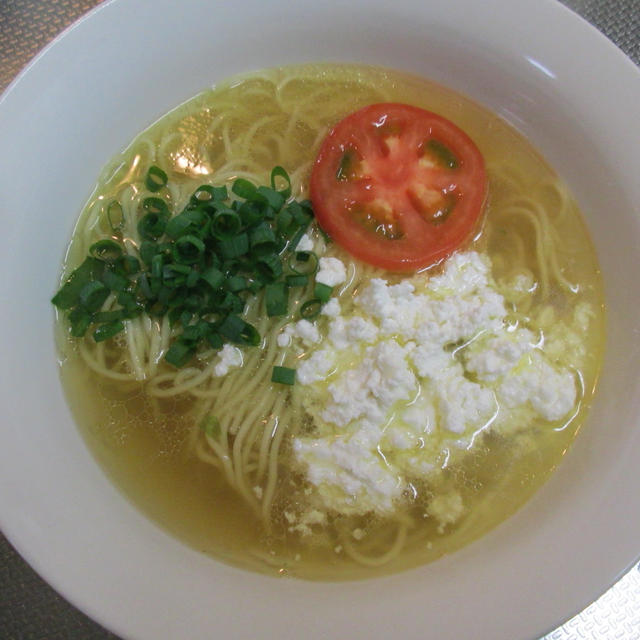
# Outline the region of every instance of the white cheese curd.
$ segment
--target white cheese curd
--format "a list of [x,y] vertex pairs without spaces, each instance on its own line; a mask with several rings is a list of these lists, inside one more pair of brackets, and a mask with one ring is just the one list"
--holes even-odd
[[460,518],[464,512],[465,508],[460,494],[454,490],[437,496],[430,502],[428,509],[429,514],[436,518],[440,523],[440,533],[447,524],[452,524]]
[[289,346],[292,342],[292,331],[289,324],[278,334],[276,340],[279,347],[285,347]]
[[314,344],[320,342],[320,336],[319,331],[316,325],[305,319],[303,319],[294,324],[294,329],[295,335],[299,337],[305,345]]
[[241,367],[243,363],[243,358],[241,350],[228,343],[216,354],[216,363],[214,366],[214,375],[218,377],[227,375],[230,370],[236,368]]
[[[535,420],[554,422],[567,417],[578,397],[574,373],[559,367],[546,356],[539,336],[525,327],[507,323],[508,308],[491,277],[489,260],[472,251],[452,255],[439,274],[428,279],[422,274],[396,284],[374,277],[351,299],[328,303],[330,310],[315,321],[316,334],[306,324],[301,331],[299,322],[289,331],[296,344],[308,347],[296,370],[305,408],[313,420],[313,429],[293,439],[293,454],[324,508],[343,514],[392,513],[415,482],[435,477],[456,456],[468,455],[479,434],[496,428],[500,433],[524,429]],[[455,522],[465,510],[460,495],[452,493],[433,500],[427,514],[444,526]],[[324,283],[334,286],[346,279],[344,263],[333,258],[320,258]]]
[[327,303],[323,305],[319,314],[331,317],[337,317],[340,313],[340,304],[337,298],[331,298]]
[[380,430],[370,421],[363,419],[338,435],[321,438],[299,438],[294,441],[294,454],[306,462],[308,480],[317,487],[324,504],[341,513],[350,514],[359,514],[371,511],[383,513],[393,510],[393,499],[400,495],[403,487],[399,477],[385,461],[375,447],[381,436]]
[[352,344],[363,343],[370,344],[376,341],[378,337],[379,331],[376,325],[371,321],[358,316],[354,316],[347,318],[336,316],[330,324],[327,336],[328,340],[338,349],[348,349]]
[[490,337],[479,349],[478,344],[471,345],[469,355],[465,358],[467,370],[475,373],[480,380],[491,382],[497,379],[512,370],[515,365],[519,362],[524,354],[528,353],[534,348],[536,341],[534,334],[526,329],[520,329],[510,333],[503,333]]
[[319,268],[315,276],[316,282],[324,284],[333,287],[338,285],[344,283],[347,277],[346,268],[343,262],[337,258],[333,257],[321,257],[319,260]]
[[337,355],[337,353],[331,349],[324,349],[313,352],[309,358],[301,362],[296,373],[296,378],[299,383],[303,385],[308,385],[325,379],[334,366]]
[[294,338],[299,338],[301,344],[306,346],[318,343],[321,339],[318,328],[315,324],[306,319],[303,319],[298,322],[286,325],[278,335],[276,339],[278,346],[283,347],[291,345]]
[[547,362],[540,353],[536,352],[530,358],[527,364],[508,378],[504,379],[498,390],[498,395],[501,401],[508,407],[515,407],[529,402],[534,410],[545,419],[550,421],[562,419],[575,406],[577,391],[573,372],[567,370],[559,371]]
[[296,251],[312,251],[314,248],[314,241],[308,231],[301,237],[296,246]]
[[478,384],[470,381],[464,377],[464,372],[461,366],[453,365],[438,377],[434,388],[438,414],[440,419],[440,426],[446,430],[458,434],[463,434],[470,429],[476,431],[487,425],[497,412],[497,404],[493,391]]
[[414,347],[411,343],[404,348],[391,339],[366,349],[364,357],[357,366],[350,368],[333,377],[328,389],[331,400],[320,415],[324,421],[343,427],[357,418],[365,417],[376,424],[381,424],[394,403],[401,400],[409,400],[416,390],[417,382],[414,373],[410,370],[405,354]]

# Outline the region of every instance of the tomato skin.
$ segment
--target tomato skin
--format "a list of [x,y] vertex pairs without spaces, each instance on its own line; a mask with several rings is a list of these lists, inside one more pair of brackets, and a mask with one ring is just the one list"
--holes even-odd
[[310,195],[318,223],[334,240],[354,256],[370,264],[393,271],[406,272],[427,268],[447,257],[467,240],[477,228],[486,196],[487,182],[483,156],[469,136],[446,118],[420,108],[398,103],[382,103],[367,106],[349,115],[334,126],[323,142],[312,170],[310,185]]

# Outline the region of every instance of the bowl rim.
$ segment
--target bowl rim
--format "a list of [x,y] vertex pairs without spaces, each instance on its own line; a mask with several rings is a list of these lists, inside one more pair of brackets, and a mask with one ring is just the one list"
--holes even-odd
[[[113,620],[113,608],[106,609],[95,599],[110,591],[77,589],[73,584],[75,568],[60,577],[65,570],[59,562],[54,562],[37,542],[38,536],[31,531],[28,519],[17,516],[12,497],[0,490],[0,515],[5,536],[41,575],[72,602],[107,627],[117,629],[123,636],[143,634],[143,628],[133,623]],[[117,22],[120,14],[129,16],[133,3],[125,0],[109,0],[95,8],[50,43],[18,76],[0,97],[0,113],[8,113],[10,122],[21,104],[32,96],[52,58],[72,54],[77,47],[86,47],[89,40],[104,28]],[[640,73],[637,67],[596,29],[555,0],[546,0],[542,3],[517,0],[506,10],[507,0],[491,0],[489,4],[495,9],[503,8],[510,17],[515,10],[523,10],[529,15],[536,9],[538,13],[531,23],[538,26],[543,19],[555,20],[567,27],[576,39],[591,46],[591,50],[580,48],[590,61],[600,55],[600,68],[613,64],[619,78],[610,84],[616,86],[626,78],[632,87],[626,94],[640,97]],[[338,599],[355,590],[360,598],[369,598],[373,601],[390,588],[409,596],[402,585],[405,573],[378,579],[372,585],[333,585],[333,592]],[[307,588],[285,584],[281,594],[304,606],[298,592],[306,591],[305,597],[317,597],[334,615],[332,626],[339,622],[357,634],[365,629],[335,612],[335,601],[331,601],[318,585],[309,584]],[[109,500],[127,512],[127,518],[149,534],[149,538],[159,550],[175,544],[168,536],[154,528],[129,505],[121,505],[122,499],[117,492],[105,487]],[[471,561],[476,552],[476,544],[438,562],[433,572],[441,578],[463,579],[461,565]],[[599,589],[600,593],[639,558],[637,547],[630,547],[625,553],[627,559],[622,563],[617,558],[615,567],[598,567],[606,577]],[[172,559],[197,572],[201,558],[194,552],[180,548]],[[485,547],[494,552],[513,532],[514,527],[508,523],[493,534]],[[573,603],[564,618],[577,611],[599,594],[589,588],[578,597],[567,597]],[[212,563],[219,575],[233,582],[238,582],[238,570]],[[272,579],[252,575],[251,581],[261,585],[254,590],[271,589]],[[93,481],[104,484],[104,478],[84,460],[87,472]],[[406,9],[415,8],[419,3],[408,0],[396,3]],[[123,573],[114,567],[107,577],[122,579]],[[11,372],[3,367],[2,380],[9,385]],[[205,0],[189,0],[189,6],[197,7],[206,4]],[[538,495],[532,500],[536,509],[541,509],[542,496]],[[612,105],[607,103],[592,116],[596,118]],[[362,610],[373,616],[376,609],[364,604]],[[612,487],[621,477],[613,476],[607,480]],[[193,611],[198,625],[207,621]],[[141,0],[140,7],[149,6],[151,0]],[[264,609],[255,613],[252,621],[265,613]],[[77,450],[78,455],[86,455],[80,443]],[[329,0],[327,9],[340,3]],[[371,633],[377,628],[370,623],[367,627]],[[377,7],[385,4],[377,1],[370,3]],[[409,572],[413,575],[424,572],[419,569]],[[238,618],[231,616],[230,620],[238,625]],[[640,519],[631,526],[640,528]],[[543,576],[538,576],[539,584],[544,584]],[[115,598],[120,607],[123,603],[121,598]],[[459,1],[454,5],[461,6],[468,3]],[[0,129],[0,141],[6,130]],[[151,590],[158,596],[159,591],[157,587]],[[313,627],[315,632],[321,633],[320,627]],[[298,620],[309,620],[303,616]]]

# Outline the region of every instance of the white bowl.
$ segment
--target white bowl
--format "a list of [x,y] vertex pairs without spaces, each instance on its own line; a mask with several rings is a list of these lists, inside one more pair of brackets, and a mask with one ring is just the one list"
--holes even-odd
[[[101,6],[50,46],[0,100],[0,192],[2,199],[0,274],[3,430],[0,445],[0,517],[4,533],[35,569],[69,600],[105,626],[128,638],[320,638],[336,636],[354,638],[453,638],[528,639],[548,631],[595,599],[629,567],[640,551],[640,323],[638,319],[640,222],[639,137],[640,72],[611,43],[561,5],[549,0],[351,0],[296,1],[114,0]],[[358,61],[389,66],[423,75],[469,95],[501,114],[530,138],[573,189],[587,218],[605,277],[609,321],[606,359],[599,392],[588,422],[558,471],[522,510],[481,540],[432,564],[391,577],[346,584],[324,584],[268,578],[222,565],[177,542],[140,514],[114,489],[88,452],[71,419],[59,385],[49,299],[56,286],[61,259],[75,219],[103,164],[159,115],[211,84],[240,71],[312,60]]]

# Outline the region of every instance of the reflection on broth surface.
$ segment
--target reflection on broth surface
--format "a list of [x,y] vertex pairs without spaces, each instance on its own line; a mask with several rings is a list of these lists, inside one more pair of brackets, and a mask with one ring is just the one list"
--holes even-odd
[[[182,211],[201,184],[231,186],[237,178],[268,186],[274,165],[287,169],[295,199],[307,198],[311,168],[328,129],[354,110],[379,102],[409,103],[445,116],[472,138],[484,157],[489,186],[482,228],[449,259],[422,272],[398,275],[356,260],[312,223],[296,247],[320,258],[315,280],[331,288],[331,296],[316,316],[300,321],[300,308],[314,293],[314,281],[289,289],[288,315],[268,317],[263,292],[248,295],[243,318],[261,334],[258,346],[205,344],[183,367],[176,368],[163,359],[181,323],[144,313],[125,322],[125,331],[103,342],[70,337],[65,317],[57,322],[64,385],[71,408],[91,449],[118,486],[147,514],[186,543],[224,561],[258,571],[314,579],[352,579],[396,571],[430,561],[477,538],[513,513],[545,480],[559,462],[581,425],[592,397],[602,355],[604,319],[603,298],[596,257],[575,202],[561,181],[524,138],[494,115],[448,89],[392,71],[359,66],[316,65],[284,68],[243,76],[197,96],[149,128],[106,168],[74,231],[65,267],[67,277],[100,238],[113,237],[135,256],[142,242],[138,225],[149,190],[144,180],[151,165],[166,171],[168,184],[156,193],[174,213]],[[272,382],[273,366],[297,370],[294,386]],[[116,304],[113,293],[102,309]]]

